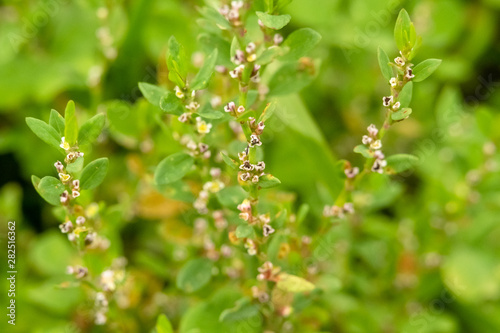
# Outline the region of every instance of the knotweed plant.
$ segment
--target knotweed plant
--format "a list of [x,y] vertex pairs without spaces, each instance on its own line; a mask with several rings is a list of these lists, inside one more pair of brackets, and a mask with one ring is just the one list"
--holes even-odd
[[[106,323],[110,303],[118,286],[124,281],[125,275],[124,269],[126,262],[124,258],[115,258],[99,261],[96,256],[105,256],[111,242],[99,232],[105,222],[102,217],[105,212],[105,205],[94,201],[91,191],[99,186],[103,182],[108,170],[108,158],[98,158],[86,164],[84,151],[88,151],[91,145],[101,133],[105,124],[105,114],[99,114],[89,119],[79,128],[77,124],[74,101],[69,101],[63,117],[55,110],[51,111],[48,124],[42,120],[33,118],[26,118],[27,126],[43,141],[60,152],[60,158],[54,162],[53,175],[40,178],[32,175],[32,183],[41,197],[54,207],[54,214],[60,221],[59,228],[61,232],[67,236],[68,240],[76,248],[80,258],[75,260],[75,264],[66,268],[67,274],[73,276],[73,281],[69,284],[83,287],[87,291],[92,300],[88,303],[96,325],[102,325]],[[60,287],[68,287],[71,285],[64,285]]]
[[411,102],[413,91],[413,83],[425,80],[437,69],[442,60],[437,59],[427,59],[415,66],[412,62],[422,42],[422,38],[416,34],[415,28],[407,12],[403,9],[399,14],[394,31],[395,41],[400,53],[391,61],[385,51],[379,46],[378,53],[378,60],[381,71],[390,89],[390,94],[381,98],[381,104],[385,111],[385,118],[382,126],[378,127],[374,124],[370,124],[367,128],[367,132],[361,139],[362,143],[354,148],[354,152],[358,153],[365,157],[366,161],[361,171],[359,167],[354,166],[348,161],[341,161],[340,165],[345,176],[344,188],[335,205],[325,207],[323,216],[341,218],[346,214],[353,213],[354,209],[351,196],[352,192],[365,176],[370,173],[389,174],[395,174],[403,172],[413,167],[418,159],[415,155],[405,154],[398,154],[386,157],[383,151],[383,139],[387,131],[395,124],[405,120],[411,115],[412,110],[409,106]]

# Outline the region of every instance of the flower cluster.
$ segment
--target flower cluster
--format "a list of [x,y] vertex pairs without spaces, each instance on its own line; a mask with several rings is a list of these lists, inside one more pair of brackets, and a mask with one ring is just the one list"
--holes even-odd
[[233,26],[238,27],[242,25],[242,21],[240,19],[241,15],[240,11],[243,6],[244,6],[244,2],[242,1],[231,1],[231,2],[230,6],[226,5],[223,5],[223,6],[219,8],[219,13],[225,17]]
[[368,146],[375,160],[370,171],[375,172],[382,174],[383,172],[383,168],[387,166],[387,162],[384,160],[385,156],[381,150],[382,146],[381,140],[378,137],[379,131],[375,125],[371,124],[367,129],[369,135],[364,135],[362,139],[362,143]]
[[330,206],[325,206],[323,212],[323,216],[326,217],[331,217],[344,218],[346,214],[353,214],[354,212],[354,207],[352,203],[346,203],[341,207],[336,205]]
[[[239,154],[240,165],[239,167],[240,171],[238,176],[240,181],[245,183],[246,182],[250,182],[256,185],[259,181],[260,177],[264,175],[265,163],[261,161],[255,164],[250,163],[248,156],[247,149]],[[259,146],[261,143],[259,140]]]

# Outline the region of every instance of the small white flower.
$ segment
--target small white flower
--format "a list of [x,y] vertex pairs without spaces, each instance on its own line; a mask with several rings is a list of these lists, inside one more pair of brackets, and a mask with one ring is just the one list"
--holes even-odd
[[344,171],[347,177],[349,178],[353,178],[357,175],[359,174],[359,168],[357,167],[353,167],[355,168],[345,169]]
[[174,87],[176,88],[174,88],[176,96],[180,99],[184,98],[184,94],[181,89],[177,86]]
[[84,224],[86,220],[84,216],[78,216],[76,219],[76,224],[78,225],[82,225]]
[[64,165],[59,161],[57,161],[54,165],[56,168],[58,172],[62,172],[64,168]]
[[375,137],[377,136],[378,132],[378,131],[377,127],[373,124],[372,124],[367,127],[367,130],[370,135],[370,136]]
[[343,207],[344,214],[345,213],[353,214],[354,212],[354,207],[353,203],[345,203]]
[[262,161],[258,162],[255,166],[255,170],[258,171],[264,171],[265,167],[265,163]]
[[393,106],[392,109],[395,111],[399,110],[400,106],[401,106],[400,102],[396,102]]
[[208,123],[208,124],[200,118],[198,116],[197,121],[197,129],[198,133],[202,134],[206,134],[209,133],[212,127],[212,124]]
[[378,149],[382,148],[382,145],[381,140],[377,140],[375,141],[370,144],[370,148],[374,149]]
[[402,57],[398,57],[394,59],[394,62],[399,66],[404,66],[405,64],[405,62],[403,58]]
[[366,145],[371,143],[373,140],[372,138],[366,135],[363,135],[362,139],[362,143]]
[[72,177],[68,174],[60,173],[58,175],[60,179],[63,183],[67,182]]
[[376,159],[371,169],[373,171],[371,172],[376,172],[380,174],[384,173],[383,172],[383,168],[387,165],[387,162],[384,160],[382,160]]
[[107,318],[105,314],[102,312],[97,312],[95,315],[94,322],[95,324],[100,326],[105,324],[107,322]]
[[252,54],[248,56],[247,59],[248,62],[252,62],[256,60],[257,57],[256,54]]
[[69,150],[71,147],[69,143],[65,141],[65,137],[63,137],[62,136],[61,141],[60,147],[64,149],[65,150]]
[[70,232],[73,228],[73,225],[71,221],[67,221],[67,222],[60,224],[59,227],[62,233],[66,233]]
[[237,110],[237,112],[241,114],[242,113],[245,111],[245,107],[240,105]]
[[79,197],[80,195],[79,191],[73,190],[72,193],[72,197],[75,198]]
[[405,75],[405,78],[408,80],[410,80],[415,77],[411,68],[407,68]]
[[100,282],[103,288],[103,290],[108,291],[114,291],[116,287],[115,282],[115,276],[114,271],[110,270],[106,270],[100,274]]
[[232,102],[230,102],[224,107],[224,111],[228,113],[231,113],[235,111],[236,109],[235,103],[231,101]]
[[243,173],[240,175],[240,179],[244,182],[248,181],[251,177],[250,173],[246,172],[247,173]]
[[263,227],[263,233],[264,237],[268,237],[271,234],[275,232],[275,229],[270,226],[269,224],[265,224]]
[[242,170],[247,171],[251,171],[255,169],[255,166],[248,161],[243,161],[245,162],[241,165],[240,165],[239,169]]
[[392,104],[393,100],[393,96],[385,96],[387,97],[383,97],[383,106],[388,107]]
[[256,175],[254,177],[253,175],[252,182],[253,183],[255,184],[259,182],[259,177],[260,176]]
[[255,43],[251,42],[246,46],[246,52],[250,54],[251,53],[255,52],[256,48],[256,47]]
[[262,143],[257,135],[253,134],[252,134],[250,138],[249,146],[251,147],[260,146],[262,145]]
[[381,150],[376,150],[373,155],[376,159],[384,159],[385,157],[385,156]]
[[277,45],[281,44],[283,41],[283,36],[280,34],[278,33],[274,35],[273,40],[274,44]]
[[390,79],[390,84],[392,88],[393,86],[393,88],[397,86],[397,79],[394,77]]

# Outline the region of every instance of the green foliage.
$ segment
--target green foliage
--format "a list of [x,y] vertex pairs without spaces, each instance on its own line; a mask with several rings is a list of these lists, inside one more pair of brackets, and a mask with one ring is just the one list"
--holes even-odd
[[80,179],[80,187],[85,190],[93,189],[100,185],[103,181],[107,173],[109,164],[108,158],[100,158],[88,163],[83,170]]
[[49,145],[59,150],[60,148],[61,138],[55,128],[42,121],[34,118],[29,117],[25,119],[28,126],[33,132],[37,136],[43,141]]
[[173,333],[174,331],[170,322],[167,317],[163,314],[162,314],[158,316],[156,327],[156,332],[159,333]]
[[94,142],[98,137],[101,133],[104,127],[106,117],[102,114],[98,114],[86,121],[81,127],[78,134],[78,144],[81,145],[90,144]]
[[193,90],[198,90],[205,89],[208,85],[210,79],[213,73],[217,58],[218,50],[214,49],[212,53],[209,54],[203,65],[191,83],[190,88]]
[[381,71],[383,75],[386,80],[390,80],[391,79],[393,75],[393,71],[390,62],[389,58],[385,52],[380,46],[378,49],[378,60]]
[[60,201],[60,195],[64,192],[65,188],[61,181],[59,179],[49,176],[44,177],[41,179],[35,176],[32,176],[32,182],[35,188],[42,198],[52,205],[59,205]]
[[286,14],[284,15],[272,15],[262,12],[258,11],[256,12],[257,16],[266,27],[277,30],[281,29],[285,26],[290,22],[291,16]]
[[182,267],[177,276],[176,284],[178,288],[189,293],[194,292],[198,290],[203,287],[210,282],[212,275],[213,262],[208,259],[204,258],[197,258],[189,261]]
[[283,46],[289,49],[288,53],[281,57],[281,60],[286,61],[294,61],[306,55],[310,51],[318,44],[321,39],[321,35],[317,32],[310,28],[302,28],[295,31],[289,35],[283,44]]
[[159,185],[169,184],[177,181],[181,179],[190,171],[192,166],[194,162],[193,158],[189,155],[185,153],[180,152],[171,155],[161,161],[155,171],[154,179],[156,184]]
[[65,111],[65,117],[64,115],[65,121],[65,141],[69,143],[72,146],[76,144],[78,136],[78,128],[76,115],[75,110],[75,105],[73,101],[68,101]]
[[413,73],[416,77],[412,80],[415,82],[420,82],[424,80],[430,76],[440,65],[442,61],[443,60],[437,59],[428,59],[416,65],[413,69]]

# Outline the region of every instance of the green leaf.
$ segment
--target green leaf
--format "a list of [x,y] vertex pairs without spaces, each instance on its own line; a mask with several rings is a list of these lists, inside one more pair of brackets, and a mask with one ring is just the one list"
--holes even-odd
[[213,262],[206,258],[197,258],[189,261],[181,268],[177,276],[176,284],[178,288],[186,292],[190,293],[198,290],[207,284],[211,280],[212,274]]
[[231,30],[232,28],[230,24],[226,18],[219,13],[215,8],[209,7],[203,7],[199,9],[200,14],[208,20],[208,21],[213,22],[222,29]]
[[286,292],[297,293],[306,292],[314,290],[315,288],[314,284],[300,277],[286,273],[282,273],[279,275],[279,279],[276,286],[280,289]]
[[210,104],[208,103],[201,107],[197,113],[202,117],[206,119],[220,119],[224,117],[224,113],[220,112],[221,111],[214,110],[212,109]]
[[385,79],[389,81],[392,77],[393,76],[393,72],[392,67],[391,67],[389,58],[385,52],[380,46],[378,49],[378,60],[381,71]]
[[36,176],[32,176],[32,181],[37,191],[41,197],[49,203],[56,206],[60,205],[60,195],[64,192],[65,188],[64,184],[58,179],[54,177],[48,176],[45,177],[40,180]]
[[402,9],[399,14],[396,23],[394,31],[394,35],[396,43],[398,49],[405,53],[411,49],[410,42],[410,38],[411,20],[406,10]]
[[236,161],[230,158],[229,156],[222,152],[220,152],[221,156],[223,160],[227,165],[233,169],[237,169],[239,165]]
[[399,94],[398,99],[400,103],[402,108],[408,107],[410,104],[412,99],[413,83],[412,81],[406,83]]
[[80,172],[82,170],[84,162],[84,158],[82,155],[75,160],[67,165],[66,170],[68,173],[73,174]]
[[93,161],[86,166],[83,170],[80,179],[80,185],[81,189],[88,190],[92,189],[96,187],[101,184],[105,177],[107,173],[109,164],[108,158],[100,158]]
[[231,62],[234,58],[238,49],[240,49],[240,45],[238,40],[236,36],[234,36],[232,42],[231,41],[230,56],[230,57]]
[[310,84],[314,80],[316,72],[315,70],[311,71],[303,67],[296,63],[287,63],[282,66],[274,73],[269,82],[269,96],[287,95],[289,94],[298,92]]
[[396,121],[400,121],[405,119],[409,117],[412,112],[412,109],[410,108],[403,108],[391,114],[391,116],[392,120]]
[[296,224],[298,225],[304,221],[310,210],[310,206],[307,204],[305,203],[301,205],[296,215]]
[[412,78],[413,82],[420,82],[424,80],[430,76],[440,65],[442,61],[441,59],[428,59],[420,63],[413,68],[413,74],[416,77]]
[[173,35],[169,40],[168,46],[169,50],[169,55],[167,59],[167,66],[169,70],[168,76],[171,81],[181,88],[184,88],[186,84],[185,84],[187,73],[188,60],[184,49],[177,41]]
[[180,102],[179,98],[176,97],[174,93],[170,92],[168,92],[160,99],[159,104],[159,106],[161,110],[169,114],[181,115],[183,111],[182,110],[182,105]]
[[297,30],[290,34],[283,44],[283,46],[289,48],[289,52],[282,57],[282,61],[295,61],[306,55],[310,51],[313,49],[316,44],[318,44],[321,39],[321,35],[317,32],[312,29],[308,28],[302,28]]
[[219,201],[223,206],[231,209],[236,210],[237,205],[239,205],[247,196],[246,192],[239,186],[229,186],[231,187],[226,187],[220,191],[216,194]]
[[363,145],[359,145],[355,146],[353,151],[362,155],[366,158],[371,158],[373,157],[371,153],[370,154],[369,149],[367,146]]
[[248,224],[240,224],[236,229],[235,233],[236,237],[241,238],[246,238],[256,234],[255,233],[254,230],[252,226]]
[[53,127],[58,132],[60,137],[64,136],[65,126],[65,121],[63,117],[56,110],[52,109],[50,115],[49,121],[49,125]]
[[247,319],[256,316],[259,312],[258,306],[252,304],[250,298],[244,297],[236,301],[235,307],[224,310],[221,314],[219,318],[220,322],[228,322],[239,321]]
[[285,26],[290,22],[291,16],[286,14],[282,15],[272,15],[262,12],[258,11],[256,12],[257,16],[266,27],[277,30],[281,29]]
[[210,79],[213,73],[214,69],[217,59],[218,54],[218,50],[214,49],[210,55],[206,58],[204,63],[195,77],[191,83],[190,89],[194,90],[198,90],[205,89],[208,85]]
[[170,322],[166,316],[165,314],[160,314],[157,319],[156,328],[156,333],[174,333],[173,328]]
[[67,142],[72,146],[76,144],[78,136],[78,126],[75,111],[75,106],[74,102],[70,100],[67,104],[65,111],[65,141]]
[[276,187],[280,185],[281,183],[281,181],[277,178],[270,174],[266,174],[266,175],[260,177],[259,179],[258,186],[263,189],[266,189]]
[[272,100],[271,102],[267,104],[264,110],[260,116],[258,120],[258,122],[265,122],[273,115],[277,108],[277,105],[276,100]]
[[169,91],[162,87],[155,85],[143,82],[139,82],[138,86],[141,92],[148,102],[156,106],[160,106],[160,101],[163,97],[169,93]]
[[105,123],[106,116],[103,114],[98,114],[86,121],[81,127],[79,131],[78,138],[78,144],[80,145],[89,144],[96,140],[101,133],[104,127]]
[[37,136],[43,141],[49,145],[59,150],[60,150],[61,137],[58,133],[54,128],[43,121],[35,118],[27,117],[26,122],[28,126],[33,132]]
[[158,165],[155,172],[154,178],[156,185],[162,185],[172,183],[177,181],[181,179],[190,171],[192,166],[193,166],[194,160],[192,156],[183,152],[179,152],[171,155],[161,161]]
[[273,61],[275,58],[283,54],[283,50],[281,47],[277,46],[271,46],[265,50],[257,57],[256,62],[257,63],[261,65],[266,65]]
[[387,164],[387,171],[390,173],[399,173],[405,171],[414,167],[418,161],[418,157],[408,154],[396,154],[386,158]]

